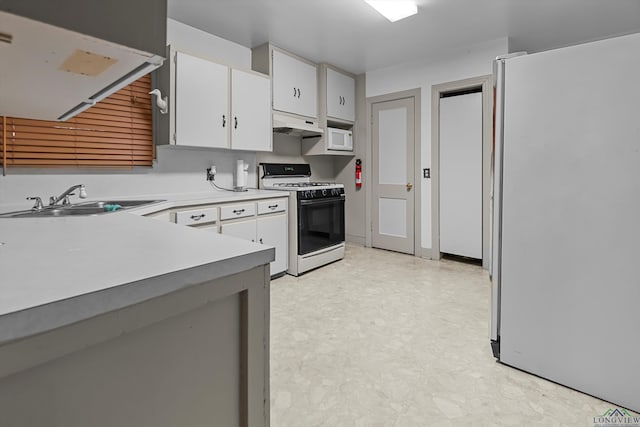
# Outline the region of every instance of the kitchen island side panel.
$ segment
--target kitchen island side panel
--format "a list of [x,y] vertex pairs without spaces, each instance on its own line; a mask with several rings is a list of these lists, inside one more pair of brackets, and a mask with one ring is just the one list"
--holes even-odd
[[501,311],[501,361],[513,366],[634,410],[640,410],[640,344],[636,338],[640,323],[640,265],[639,261],[640,219],[640,60],[635,53],[640,49],[640,35],[636,34],[507,60],[506,67],[502,232]]
[[[18,366],[16,359],[21,354],[29,360],[31,353],[47,353],[49,347],[81,348],[73,352],[56,351],[65,355],[41,363],[0,377],[0,425],[13,427],[44,426],[56,427],[133,425],[143,427],[214,425],[235,426],[249,425],[268,426],[268,321],[269,270],[267,265],[189,288],[39,335],[0,346],[0,360]],[[94,344],[92,335],[112,338]]]

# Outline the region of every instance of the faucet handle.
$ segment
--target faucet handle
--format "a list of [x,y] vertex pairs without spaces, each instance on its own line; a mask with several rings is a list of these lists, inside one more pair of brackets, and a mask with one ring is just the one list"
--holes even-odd
[[40,210],[44,208],[42,201],[40,197],[27,197],[26,200],[35,200],[35,203],[32,209],[36,210]]
[[70,201],[69,197],[75,195],[75,193],[70,193],[66,195],[65,196],[62,202],[63,207],[64,206],[67,206],[71,204]]

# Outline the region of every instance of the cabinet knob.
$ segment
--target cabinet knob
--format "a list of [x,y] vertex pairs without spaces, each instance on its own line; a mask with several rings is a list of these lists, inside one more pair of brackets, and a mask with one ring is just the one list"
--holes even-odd
[[263,244],[263,240],[261,237],[259,240],[260,245],[261,244]]

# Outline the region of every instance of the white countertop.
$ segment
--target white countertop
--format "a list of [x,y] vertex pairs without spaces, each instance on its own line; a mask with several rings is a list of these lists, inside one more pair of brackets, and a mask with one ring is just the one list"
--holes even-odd
[[[274,249],[232,237],[147,218],[140,215],[181,206],[289,196],[286,192],[263,190],[251,190],[243,193],[201,193],[138,195],[131,199],[168,199],[152,206],[92,216],[33,218],[0,218],[0,343],[36,334],[134,304],[190,286],[266,264],[274,259]],[[125,197],[109,197],[111,201]]]
[[[187,193],[177,194],[173,193],[163,194],[155,194],[142,196],[116,198],[122,200],[131,199],[148,199],[152,200],[161,199],[166,201],[145,207],[137,208],[132,212],[142,215],[172,208],[179,207],[231,202],[261,199],[288,197],[290,193],[286,191],[266,190],[249,190],[242,192],[227,192],[221,191],[215,192],[193,193]],[[109,200],[116,200],[112,196]]]
[[[90,197],[86,199],[80,199],[76,197],[72,197],[72,203],[80,203],[89,201],[130,200],[163,200],[163,202],[151,205],[133,209],[127,209],[127,211],[143,215],[176,207],[189,206],[216,203],[224,203],[248,200],[288,197],[289,191],[265,190],[251,189],[243,192],[219,191],[174,193],[158,193],[97,197]],[[0,205],[0,213],[24,210],[30,210],[34,202],[25,200],[24,202],[5,203]]]

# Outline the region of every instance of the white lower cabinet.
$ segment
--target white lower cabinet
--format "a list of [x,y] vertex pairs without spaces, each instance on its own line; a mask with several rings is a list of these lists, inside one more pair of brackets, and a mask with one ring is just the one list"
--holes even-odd
[[[271,276],[285,272],[288,268],[288,199],[284,198],[247,201],[240,203],[223,203],[212,205],[191,206],[180,209],[172,210],[169,216],[172,222],[194,227],[204,231],[216,232],[250,241],[275,247],[275,259],[270,266]],[[167,218],[166,212],[160,217]]]
[[257,217],[256,235],[258,243],[274,246],[276,249],[276,258],[271,264],[271,274],[277,274],[286,271],[288,267],[288,218],[285,210],[284,214],[265,215],[261,215]]
[[251,219],[242,221],[226,223],[222,223],[221,228],[221,234],[229,235],[247,240],[254,242],[256,241],[256,219]]
[[238,204],[226,204],[220,206],[220,233],[275,247],[275,259],[271,264],[271,275],[284,273],[288,267],[288,199],[270,199],[261,201]]

